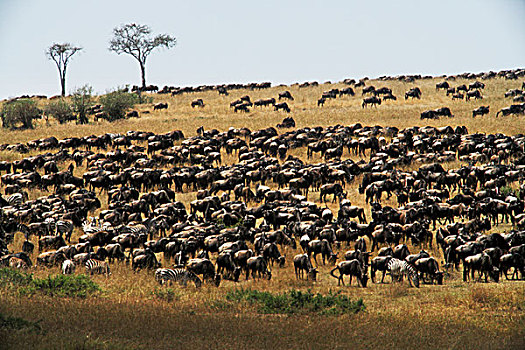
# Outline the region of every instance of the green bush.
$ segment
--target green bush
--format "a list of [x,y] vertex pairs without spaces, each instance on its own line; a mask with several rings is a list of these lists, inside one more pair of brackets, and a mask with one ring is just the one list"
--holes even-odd
[[269,292],[263,292],[255,290],[249,290],[241,289],[227,292],[226,299],[229,301],[245,301],[251,304],[257,304],[259,313],[271,314],[319,313],[325,315],[338,315],[346,313],[357,313],[366,309],[362,299],[352,301],[346,296],[336,293],[329,292],[327,295],[317,294],[313,294],[310,290],[304,292],[293,290],[280,294],[273,294]]
[[29,99],[16,99],[5,103],[1,113],[2,125],[4,128],[33,129],[33,119],[39,119],[42,115],[42,111],[37,106],[35,102]]
[[47,295],[61,297],[77,297],[84,298],[101,290],[99,286],[85,275],[63,275],[49,276],[46,278],[36,278],[32,275],[18,271],[6,268],[0,268],[0,287],[7,287],[15,289],[19,293],[23,295],[30,295],[40,293]]
[[71,93],[71,98],[73,109],[77,114],[78,118],[78,123],[83,124],[87,124],[88,122],[87,113],[90,106],[91,106],[93,90],[91,86],[87,85],[83,85],[85,86],[78,88]]
[[22,318],[16,317],[6,316],[0,313],[0,329],[15,330],[27,330],[31,332],[41,333],[42,329],[40,325],[41,321],[35,322],[28,321]]
[[126,113],[128,109],[132,108],[135,104],[139,103],[138,97],[136,94],[119,91],[115,91],[105,95],[100,98],[100,102],[103,106],[103,110],[108,117],[108,121],[113,121],[124,118],[126,117]]
[[0,287],[14,287],[25,286],[31,284],[33,276],[29,274],[21,272],[17,270],[6,268],[0,268]]
[[51,102],[47,105],[45,109],[45,113],[52,116],[54,118],[61,124],[65,123],[72,120],[75,120],[76,118],[73,112],[72,106],[63,99],[56,100],[58,101]]
[[508,186],[504,186],[500,188],[500,192],[504,195],[506,196],[511,195],[515,195],[515,191],[512,187]]
[[35,290],[51,296],[68,297],[77,297],[84,298],[91,294],[101,290],[96,283],[90,280],[88,276],[82,274],[80,275],[63,275],[49,276],[43,279],[34,278],[32,284]]

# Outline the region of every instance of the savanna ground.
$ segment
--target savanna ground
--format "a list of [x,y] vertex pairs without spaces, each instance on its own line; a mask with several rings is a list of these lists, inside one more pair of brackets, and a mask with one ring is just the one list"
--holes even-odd
[[[451,272],[443,286],[422,285],[418,290],[405,284],[369,284],[366,289],[353,286],[337,287],[337,281],[328,275],[331,266],[320,266],[319,282],[297,281],[290,263],[291,257],[300,252],[284,247],[288,265],[282,269],[275,267],[272,280],[224,281],[219,288],[205,285],[201,289],[172,287],[160,288],[149,271],[133,272],[126,264],[112,266],[112,275],[108,278],[97,276],[91,277],[103,290],[86,298],[53,297],[37,293],[27,296],[6,288],[0,290],[0,314],[39,323],[41,332],[26,328],[0,327],[0,348],[13,349],[48,348],[109,349],[154,348],[368,348],[464,348],[517,349],[525,347],[525,283],[521,281],[505,281],[498,283],[463,283],[460,272]],[[80,125],[39,121],[35,129],[15,132],[0,130],[0,143],[17,143],[50,136],[59,138],[135,130],[151,131],[158,133],[179,129],[188,137],[195,135],[195,130],[202,125],[207,129],[216,128],[222,131],[232,127],[247,127],[254,130],[276,125],[287,115],[269,108],[253,109],[249,114],[235,113],[228,107],[230,102],[247,93],[252,99],[276,97],[279,91],[290,90],[295,99],[290,105],[297,127],[360,123],[371,126],[375,125],[405,127],[417,125],[450,126],[465,125],[470,132],[516,134],[525,132],[524,117],[494,117],[498,110],[512,103],[502,97],[506,89],[519,87],[521,82],[498,78],[485,81],[484,99],[480,101],[453,101],[442,91],[435,91],[435,83],[443,79],[437,78],[413,83],[370,81],[366,85],[391,87],[398,100],[385,102],[377,108],[361,108],[360,88],[356,89],[356,96],[330,100],[321,109],[315,105],[322,92],[344,84],[328,84],[300,89],[295,86],[252,91],[234,90],[227,96],[219,96],[215,91],[178,96],[154,95],[155,102],[169,102],[169,110],[153,111],[151,104],[137,106],[142,118]],[[337,316],[310,314],[289,315],[260,313],[256,306],[243,302],[233,302],[226,299],[227,293],[240,288],[280,293],[293,289],[318,293],[340,292],[353,300],[362,299],[366,307],[365,311]],[[432,121],[420,121],[420,111],[449,106],[455,117]],[[364,197],[356,192],[359,179],[347,189],[352,203],[365,208],[370,219],[369,206],[364,203]],[[421,100],[404,100],[404,92],[414,86],[419,86],[423,92]],[[481,105],[490,105],[490,115],[472,119],[472,110]],[[35,276],[42,277],[59,273],[58,269],[39,268],[31,271]],[[194,192],[177,194],[177,199],[187,204],[196,197]],[[201,97],[207,106],[202,109],[192,109],[189,102]],[[21,155],[9,152],[0,152],[0,160],[17,160]],[[18,233],[10,250],[19,250],[23,239]],[[296,156],[306,159],[306,148],[291,151]],[[500,225],[491,231],[498,232],[512,229],[509,225]],[[233,164],[235,157],[223,155],[223,164]],[[30,193],[31,199],[48,193],[35,190]],[[434,247],[430,253],[441,261],[442,254]],[[462,79],[451,82],[451,87],[470,82]],[[310,193],[309,199],[318,202],[318,192]],[[459,161],[445,167],[460,167]],[[322,158],[314,157],[310,162],[321,162]],[[338,252],[340,256],[348,248],[344,246]],[[84,169],[74,169],[78,177]],[[338,206],[328,203],[335,213]],[[408,245],[412,252],[421,248]],[[107,202],[102,194],[103,211]],[[76,229],[74,240],[82,233]],[[346,150],[342,158],[351,157]],[[385,204],[397,205],[393,200]]]

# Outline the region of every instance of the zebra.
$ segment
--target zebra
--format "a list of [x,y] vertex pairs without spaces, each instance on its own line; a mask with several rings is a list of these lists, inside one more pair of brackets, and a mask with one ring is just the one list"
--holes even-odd
[[89,258],[85,263],[86,270],[86,274],[87,273],[91,275],[96,274],[106,274],[106,276],[112,275],[111,274],[109,266],[107,262]]
[[410,286],[412,286],[412,281],[416,288],[419,288],[419,278],[416,270],[414,266],[403,260],[400,260],[396,258],[392,258],[388,263],[388,272],[389,270],[393,281],[397,280],[398,281],[402,281],[404,276],[406,276],[409,282]]
[[62,264],[62,274],[66,275],[73,274],[75,271],[76,266],[74,262],[73,261],[68,259],[69,260],[65,260]]
[[14,193],[14,194],[7,196],[5,199],[10,207],[11,206],[17,207],[21,205],[22,205],[24,199],[24,195],[20,193]]
[[174,269],[164,268],[160,268],[155,271],[155,280],[162,285],[166,283],[170,285],[174,282],[179,282],[180,285],[186,286],[188,281],[193,281],[196,287],[199,288],[202,283],[200,279],[197,275],[192,272],[179,268]]
[[72,221],[68,220],[60,220],[55,223],[55,234],[58,235],[60,234],[62,236],[65,232],[65,237],[68,242],[69,243],[70,243],[73,230],[74,226]]
[[85,220],[82,224],[82,228],[84,233],[89,234],[91,234],[110,229],[112,228],[110,223],[104,222],[102,225],[100,222],[97,218],[91,217],[89,218],[91,219]]
[[147,234],[148,232],[146,227],[142,224],[137,224],[139,225],[133,225],[131,226],[127,225],[123,225],[120,230],[120,234],[130,234],[134,235]]

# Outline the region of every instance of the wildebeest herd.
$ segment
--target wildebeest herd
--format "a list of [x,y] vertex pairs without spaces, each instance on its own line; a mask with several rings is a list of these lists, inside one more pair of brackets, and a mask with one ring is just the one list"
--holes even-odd
[[[199,129],[196,136],[188,137],[178,130],[161,134],[139,131],[62,139],[50,137],[21,144],[1,145],[2,150],[19,153],[21,158],[12,162],[0,162],[1,179],[4,195],[0,197],[0,264],[14,268],[59,267],[64,274],[74,273],[80,267],[90,274],[111,274],[111,264],[122,263],[134,270],[149,269],[160,284],[193,282],[198,288],[203,281],[219,286],[223,279],[241,283],[243,279],[279,278],[279,268],[293,264],[297,279],[318,280],[320,263],[336,265],[328,274],[344,284],[343,276],[355,277],[362,287],[366,287],[369,277],[375,284],[377,272],[390,275],[392,281],[402,281],[404,277],[416,288],[423,283],[443,283],[448,273],[462,267],[464,281],[479,279],[499,281],[500,277],[525,279],[525,225],[523,177],[525,173],[525,135],[469,134],[466,127],[410,127],[366,126],[358,123],[350,125],[304,127],[280,133],[274,126],[259,130],[232,127],[226,131]],[[393,93],[388,87],[377,88],[353,81],[347,83],[363,89],[363,105],[378,105]],[[234,111],[244,111],[253,106],[271,106],[290,112],[288,105],[273,98],[252,101],[247,94],[230,104]],[[355,94],[350,88],[326,91],[319,101]],[[425,119],[453,115],[448,107],[425,112]],[[26,237],[20,251],[12,251],[14,236],[18,231]],[[194,192],[194,199],[186,203],[176,200],[179,193]],[[422,97],[420,88],[413,88],[405,93],[405,99]],[[295,120],[288,116],[278,128],[296,128]],[[363,195],[370,212],[354,203],[357,195]],[[480,91],[485,85],[476,81],[466,91]],[[285,90],[277,98],[293,101],[291,93]],[[503,223],[513,225],[507,233],[496,229]],[[205,107],[204,100],[192,101],[191,107]],[[223,164],[224,155],[235,158],[233,164]],[[159,93],[180,94],[179,90],[162,89]],[[473,112],[474,116],[489,113],[481,107]],[[328,209],[327,200],[338,204],[337,210]],[[35,198],[33,190],[43,191],[45,195]],[[445,81],[435,88],[451,89]],[[226,95],[229,90],[221,86],[218,93]],[[523,107],[513,107],[516,114],[523,113]],[[356,184],[359,192],[349,195]],[[304,152],[307,158],[295,156]],[[290,260],[285,251],[294,255]]]

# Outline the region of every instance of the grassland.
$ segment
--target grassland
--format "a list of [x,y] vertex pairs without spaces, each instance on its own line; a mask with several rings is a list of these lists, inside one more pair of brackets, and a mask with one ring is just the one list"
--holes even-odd
[[[338,287],[335,279],[328,276],[329,266],[321,266],[319,282],[297,281],[289,262],[284,269],[275,268],[272,280],[232,282],[224,281],[219,288],[205,286],[199,290],[192,288],[159,288],[149,271],[134,272],[126,265],[114,265],[111,278],[91,277],[103,291],[87,298],[54,297],[40,293],[24,296],[10,288],[0,288],[0,314],[38,323],[42,329],[38,333],[30,328],[0,326],[0,349],[31,348],[119,349],[166,348],[215,348],[226,349],[267,348],[394,348],[446,348],[519,349],[525,347],[525,283],[521,281],[505,281],[497,284],[463,283],[459,272],[451,272],[443,286],[424,286],[417,290],[404,285],[369,284],[368,288]],[[114,123],[100,122],[82,126],[40,122],[35,129],[15,132],[0,131],[0,143],[16,143],[54,135],[58,138],[134,130],[152,131],[157,133],[180,129],[188,136],[193,136],[199,126],[224,130],[230,127],[247,127],[253,130],[277,125],[287,114],[268,109],[257,109],[248,114],[234,114],[228,103],[245,94],[254,99],[276,96],[279,91],[290,90],[295,99],[290,105],[297,127],[356,123],[403,127],[418,125],[466,125],[470,132],[517,134],[525,131],[523,117],[494,118],[496,111],[511,104],[502,97],[506,89],[518,87],[521,82],[498,79],[488,80],[482,101],[453,101],[442,91],[436,92],[434,86],[439,79],[425,80],[412,83],[369,81],[377,87],[386,86],[391,87],[398,100],[386,102],[377,108],[361,108],[360,88],[356,97],[346,97],[328,102],[321,109],[315,105],[323,90],[344,85],[334,84],[300,89],[296,86],[278,87],[260,91],[233,90],[227,98],[211,92],[175,96],[157,95],[155,101],[169,102],[169,110],[154,112],[151,105],[140,105],[141,118],[118,121]],[[226,300],[227,293],[239,288],[281,293],[292,289],[317,293],[341,292],[352,300],[362,299],[367,309],[363,312],[332,316],[311,314],[299,315],[261,314],[254,305]],[[449,106],[456,117],[432,121],[420,121],[420,111]],[[404,91],[418,85],[424,94],[421,100],[403,100]],[[348,190],[352,202],[369,210],[362,196],[357,194],[357,182]],[[490,105],[490,116],[472,118],[471,110],[481,105]],[[58,269],[37,269],[31,271],[38,279],[59,273]],[[190,101],[201,97],[207,105],[204,109],[191,109]],[[16,160],[21,155],[1,151],[0,160]],[[177,194],[177,199],[187,203],[195,198],[195,193]],[[283,251],[289,261],[298,252],[286,247]],[[19,250],[23,238],[18,234],[11,249]],[[294,155],[306,159],[306,150],[294,150]],[[222,155],[226,164],[234,164],[235,158]],[[48,194],[40,191],[31,191],[30,198]],[[501,232],[511,227],[502,225],[492,230]],[[431,249],[432,255],[442,258],[438,249]],[[318,193],[311,193],[310,200],[318,201]],[[469,82],[458,79],[452,86]],[[75,169],[75,175],[81,175],[82,169]],[[461,165],[457,162],[447,166],[454,167]],[[75,230],[74,240],[81,233]],[[342,246],[338,256],[347,248]],[[328,204],[334,211],[337,206]],[[420,248],[409,246],[412,251]]]

